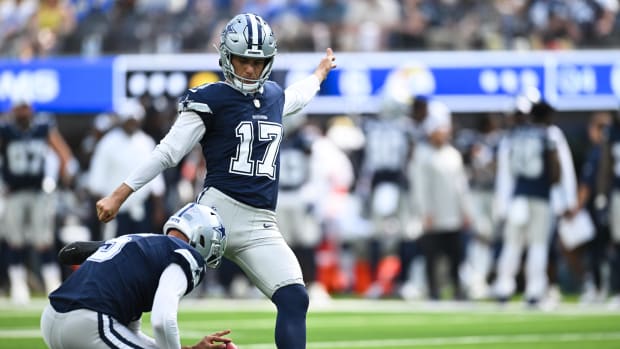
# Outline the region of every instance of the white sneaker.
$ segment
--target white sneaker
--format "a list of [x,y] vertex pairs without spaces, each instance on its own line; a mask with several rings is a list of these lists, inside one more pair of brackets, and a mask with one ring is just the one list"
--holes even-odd
[[406,282],[400,287],[399,292],[400,296],[405,300],[409,301],[420,300],[423,296],[423,294],[416,285],[412,282]]
[[363,297],[370,299],[380,299],[383,294],[383,288],[378,282],[374,282],[368,289],[365,293]]
[[308,287],[308,293],[310,302],[316,305],[323,305],[328,303],[331,301],[331,297],[324,286],[318,282],[312,282]]
[[8,272],[10,281],[10,294],[12,303],[19,305],[24,305],[30,303],[30,291],[27,282],[27,271],[23,265],[13,265],[8,268]]
[[610,298],[610,299],[607,304],[607,309],[613,311],[620,311],[620,294],[617,294]]
[[229,290],[231,298],[240,299],[248,298],[249,296],[251,286],[247,279],[241,276],[236,276],[232,281]]
[[560,287],[553,285],[555,286],[550,286],[547,292],[546,299],[548,301],[556,303],[554,304],[559,304],[562,300],[562,294],[559,288]]
[[61,278],[61,271],[59,265],[55,263],[48,263],[41,266],[41,273],[44,283],[47,294],[49,294],[55,290],[60,286],[62,281]]
[[606,303],[604,302],[606,301],[608,294],[607,296],[607,292],[605,288],[603,288],[597,292],[596,298],[596,302],[600,304]]
[[580,305],[587,305],[591,304],[596,303],[596,302],[598,298],[598,293],[595,288],[593,284],[588,284],[584,285],[584,290],[580,296],[579,301]]
[[469,297],[473,300],[480,300],[488,298],[491,296],[491,292],[490,288],[486,283],[482,282],[475,282],[477,283],[472,283],[472,284],[469,290]]

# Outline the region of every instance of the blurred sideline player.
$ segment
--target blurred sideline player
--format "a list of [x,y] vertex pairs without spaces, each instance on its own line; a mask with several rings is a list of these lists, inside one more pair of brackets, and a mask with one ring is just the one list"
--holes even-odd
[[620,309],[620,109],[616,114],[609,130],[608,143],[609,148],[607,154],[611,157],[609,169],[611,173],[611,194],[610,211],[611,255],[610,274],[611,278],[610,283],[610,294],[609,307],[616,310]]
[[[67,185],[77,170],[77,161],[73,159],[72,153],[53,121],[47,117],[35,115],[33,107],[29,101],[22,98],[14,101],[11,111],[10,120],[0,125],[0,139],[1,153],[4,160],[2,171],[6,192],[6,207],[4,218],[8,248],[7,254],[11,301],[21,304],[29,302],[30,292],[27,282],[26,262],[29,248],[33,248],[38,255],[41,266],[40,270],[47,293],[56,288],[61,283],[61,272],[56,260],[56,253],[54,249],[55,209],[53,192],[57,183],[52,179],[47,177],[49,149],[51,148],[58,157],[62,182]],[[57,174],[48,174],[55,178]]]
[[[405,240],[409,240],[406,234],[406,223],[411,215],[409,201],[409,191],[406,172],[409,159],[411,155],[412,137],[407,126],[409,121],[404,115],[388,114],[384,111],[376,118],[366,117],[362,125],[366,140],[363,151],[363,157],[359,181],[361,194],[366,197],[365,211],[372,224],[372,235],[364,247],[365,251],[360,258],[366,255],[373,273],[372,278],[373,284],[363,291],[367,296],[372,298],[390,295],[393,291],[402,267],[400,249]],[[406,263],[411,261],[402,261]]]
[[613,118],[612,113],[605,111],[592,112],[589,120],[587,136],[588,146],[584,162],[581,167],[577,195],[577,204],[566,217],[571,219],[583,210],[591,216],[594,227],[594,235],[590,241],[586,241],[570,249],[564,247],[563,252],[568,264],[574,274],[582,292],[579,300],[582,305],[604,301],[607,291],[603,282],[603,264],[607,263],[609,239],[609,192],[611,181],[609,163],[612,159],[608,155],[608,131]]
[[316,201],[315,214],[322,228],[323,238],[317,250],[317,280],[331,292],[343,292],[348,290],[357,280],[354,270],[354,256],[349,250],[349,242],[368,237],[366,232],[360,224],[359,215],[361,205],[351,191],[355,177],[354,163],[351,158],[351,151],[358,148],[363,142],[363,135],[353,120],[347,116],[333,116],[328,122],[310,123],[303,130],[314,138],[312,145],[312,163],[311,167],[316,173],[315,182],[317,186],[315,195],[320,199]]
[[316,211],[321,194],[324,193],[327,179],[321,177],[322,159],[317,159],[312,150],[313,144],[317,136],[313,130],[312,126],[306,126],[306,115],[295,115],[284,119],[284,136],[280,149],[280,172],[278,205],[276,209],[278,224],[284,238],[298,258],[309,293],[311,301],[323,301],[329,298],[324,286],[316,280],[317,275],[316,262],[316,250],[322,238],[322,228]]
[[414,145],[421,142],[425,141],[427,137],[424,127],[424,124],[428,116],[429,108],[429,98],[425,96],[416,96],[413,100],[410,109],[409,117],[411,124],[410,128],[414,143]]
[[524,110],[524,115],[501,142],[498,151],[498,168],[496,194],[500,201],[500,217],[505,217],[506,221],[502,235],[503,243],[497,266],[497,274],[493,291],[498,300],[503,302],[508,300],[516,290],[516,275],[520,266],[523,249],[527,248],[527,257],[524,268],[526,277],[525,300],[532,305],[538,305],[540,300],[544,297],[548,284],[546,271],[548,258],[548,248],[552,230],[551,187],[559,181],[560,172],[557,150],[546,124],[546,119],[554,109],[544,101],[533,104],[525,98],[520,110]]
[[[205,273],[205,266],[216,268],[219,264],[226,245],[227,237],[220,218],[211,208],[194,203],[185,206],[168,219],[164,226],[164,234],[132,234],[105,241],[61,286],[49,295],[49,303],[41,315],[41,329],[45,343],[52,349],[103,348],[181,348],[177,316],[179,301],[202,281]],[[183,346],[182,348],[224,349],[231,339],[222,337],[231,331],[225,330],[205,337],[194,346]],[[141,318],[144,312],[151,312],[154,339],[141,332]]]
[[499,239],[497,232],[497,223],[494,216],[494,188],[496,172],[497,147],[502,136],[498,123],[497,116],[492,114],[485,114],[480,120],[476,131],[470,134],[471,139],[462,140],[467,137],[461,132],[460,139],[466,143],[465,152],[469,168],[472,203],[472,238],[467,245],[466,254],[468,276],[465,278],[468,285],[469,296],[473,299],[487,298],[490,294],[488,279],[495,265],[494,248]]
[[420,251],[419,238],[422,233],[422,224],[419,209],[416,204],[414,177],[415,173],[415,156],[416,149],[428,141],[425,125],[429,115],[429,105],[431,102],[427,96],[420,95],[414,97],[412,102],[408,109],[409,124],[407,128],[410,136],[410,154],[407,160],[407,166],[406,170],[408,193],[409,197],[407,199],[410,213],[405,223],[405,231],[406,237],[402,240],[400,249],[401,265],[401,269],[398,281],[401,283],[399,293],[402,298],[411,300],[419,298],[423,293],[426,287],[426,279],[424,271],[425,266],[424,259]]
[[550,138],[556,146],[559,165],[559,181],[552,186],[551,193],[551,207],[553,216],[552,227],[552,237],[549,248],[549,265],[548,269],[549,283],[546,300],[549,306],[553,306],[560,301],[561,294],[557,279],[559,260],[561,257],[560,244],[561,242],[557,231],[559,222],[562,217],[569,217],[577,205],[577,177],[575,171],[575,167],[571,151],[564,133],[552,120],[553,110],[542,108],[535,108],[532,112],[541,113],[546,113],[546,115],[533,115],[533,117],[539,117],[543,119],[543,123],[547,126]]
[[268,80],[277,50],[276,39],[269,25],[260,17],[254,14],[238,14],[226,24],[220,35],[220,62],[226,80],[189,89],[179,102],[179,117],[156,148],[117,189],[97,203],[98,218],[105,223],[112,220],[129,196],[167,168],[175,166],[197,143],[201,144],[207,168],[203,191],[197,197],[198,202],[216,209],[224,221],[230,237],[225,256],[240,266],[251,280],[276,306],[278,311],[275,329],[275,340],[278,348],[295,349],[306,347],[306,315],[308,307],[308,296],[300,266],[294,254],[283,238],[279,230],[275,213],[278,189],[279,169],[279,150],[283,135],[282,117],[297,113],[312,99],[329,73],[335,66],[335,58],[331,49],[327,49],[314,73],[284,90],[276,83]]

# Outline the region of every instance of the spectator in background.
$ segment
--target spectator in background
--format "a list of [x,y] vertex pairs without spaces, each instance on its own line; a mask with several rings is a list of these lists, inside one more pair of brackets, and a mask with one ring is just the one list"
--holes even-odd
[[266,20],[270,19],[269,15],[273,12],[281,8],[286,4],[287,0],[247,0],[242,2],[243,4],[240,9],[240,13],[252,13],[260,16]]
[[357,1],[349,1],[346,10],[344,18],[344,30],[339,36],[342,49],[349,51],[378,51],[387,49],[388,39],[389,32],[400,22],[400,3],[395,0],[359,0]]
[[567,1],[553,0],[534,0],[530,5],[528,9],[528,20],[531,24],[530,33],[531,35],[530,40],[534,49],[546,49],[550,50],[561,49],[572,49],[576,47],[580,35],[578,26],[570,19],[570,12]]
[[78,167],[70,149],[52,120],[36,116],[32,104],[22,97],[13,102],[9,121],[0,124],[0,149],[3,161],[2,173],[6,189],[6,208],[3,219],[6,227],[6,237],[8,245],[8,272],[11,285],[10,292],[13,303],[22,304],[30,302],[30,292],[27,282],[28,271],[27,264],[29,248],[33,248],[41,265],[40,271],[47,293],[53,290],[61,283],[61,272],[56,260],[56,252],[54,248],[55,230],[55,209],[53,193],[56,187],[54,180],[46,177],[46,161],[48,157],[48,146],[57,154],[60,161],[60,177],[64,185],[69,184]]
[[567,0],[566,3],[569,19],[574,25],[576,42],[578,47],[583,48],[597,47],[603,45],[616,45],[618,41],[613,34],[616,23],[616,16],[620,6],[618,0]]
[[[117,182],[122,181],[135,167],[135,160],[147,157],[155,147],[155,141],[143,132],[140,128],[144,116],[144,108],[137,100],[129,99],[118,110],[119,125],[105,134],[95,147],[90,166],[88,185],[92,195],[99,199],[113,191]],[[152,181],[130,198],[120,211],[115,221],[117,226],[107,224],[106,229],[113,230],[103,233],[104,239],[118,236],[136,231],[158,231],[166,215],[163,199],[166,186],[162,175],[158,175]]]
[[448,256],[450,279],[452,284],[453,298],[457,300],[463,300],[467,297],[460,278],[460,269],[464,256],[463,235],[464,229],[469,227],[471,214],[469,213],[470,203],[468,182],[461,154],[450,142],[452,127],[450,110],[442,103],[433,100],[429,105],[429,111],[425,126],[428,137],[428,143],[424,143],[417,146],[414,155],[413,190],[416,201],[416,206],[419,210],[423,221],[423,234],[420,241],[421,248],[424,255],[429,298],[433,300],[440,300],[440,287],[437,272],[438,258],[442,255]]
[[118,0],[110,11],[108,16],[109,20],[109,28],[102,40],[102,48],[105,53],[134,53],[143,52],[147,49],[149,30],[148,19],[141,13],[137,10],[136,0]]
[[74,0],[72,1],[75,12],[76,22],[75,29],[67,35],[62,47],[63,53],[74,54],[81,54],[88,57],[96,57],[103,53],[103,39],[111,28],[110,27],[109,17],[110,9],[115,6],[114,0]]
[[30,41],[30,29],[33,15],[37,12],[37,1],[33,0],[5,0],[0,3],[0,51],[5,55],[13,57],[19,56],[23,45]]
[[530,49],[530,45],[528,35],[528,23],[525,17],[528,1],[520,0],[496,0],[492,1],[481,1],[482,5],[478,5],[483,9],[477,9],[482,21],[478,35],[485,45],[481,48],[491,50],[499,49],[516,50]]
[[459,50],[471,48],[479,46],[477,32],[481,26],[480,24],[481,20],[478,13],[479,9],[475,1],[437,0],[439,1],[425,1],[425,11],[429,23],[429,27],[427,31],[428,48],[435,50]]
[[205,35],[210,39],[211,36],[206,33],[217,33],[218,25],[221,20],[216,9],[216,1],[210,0],[203,0],[201,1],[195,1],[191,6],[185,15],[179,27],[179,33],[181,36],[182,52],[207,52],[212,50],[212,40],[206,40]]
[[34,16],[37,46],[39,49],[39,55],[44,56],[61,52],[61,50],[64,38],[73,31],[76,25],[75,15],[72,7],[67,0],[41,0]]
[[394,50],[423,49],[427,46],[427,40],[426,36],[429,23],[427,16],[422,9],[422,0],[405,0],[402,2],[401,15],[401,19],[397,25],[391,30],[389,37],[389,48]]
[[283,5],[272,9],[268,14],[269,21],[273,24],[274,30],[280,33],[279,40],[283,48],[286,48],[287,51],[294,51],[309,52],[314,51],[313,26],[311,22],[312,15],[314,11],[314,6],[303,0],[287,0]]
[[346,11],[347,6],[344,0],[320,0],[317,6],[312,17],[314,22],[313,34],[315,39],[315,50],[321,51],[328,47],[332,47],[336,50],[340,49],[339,35],[343,27],[343,21]]

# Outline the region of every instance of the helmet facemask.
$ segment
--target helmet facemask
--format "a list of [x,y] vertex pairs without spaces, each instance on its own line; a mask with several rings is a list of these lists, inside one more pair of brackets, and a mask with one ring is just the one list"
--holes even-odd
[[217,268],[221,261],[226,245],[225,233],[223,228],[205,226],[202,233],[194,233],[188,244],[199,251],[204,258],[206,265],[211,268]]

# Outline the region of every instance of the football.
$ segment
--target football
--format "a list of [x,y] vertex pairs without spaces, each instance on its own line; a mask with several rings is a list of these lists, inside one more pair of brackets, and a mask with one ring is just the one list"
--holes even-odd
[[226,346],[226,349],[238,349],[238,347],[232,342],[228,342]]

